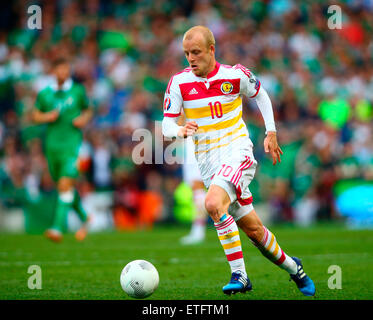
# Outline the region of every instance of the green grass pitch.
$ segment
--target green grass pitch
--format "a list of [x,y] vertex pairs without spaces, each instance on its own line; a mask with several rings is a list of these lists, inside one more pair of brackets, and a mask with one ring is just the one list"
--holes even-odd
[[[230,278],[229,267],[213,227],[209,226],[207,232],[207,240],[202,244],[191,246],[181,246],[178,239],[189,231],[186,227],[155,227],[153,231],[144,231],[124,233],[118,232],[90,234],[83,243],[76,242],[72,234],[66,235],[63,242],[58,244],[49,242],[41,235],[28,235],[0,234],[0,299],[131,299],[122,291],[119,281],[121,270],[129,262],[136,259],[144,259],[153,263],[159,271],[160,283],[155,293],[147,299],[168,300],[187,300],[292,299],[373,299],[373,230],[348,230],[344,227],[332,225],[325,225],[305,229],[282,226],[271,227],[282,249],[289,254],[300,257],[303,261],[305,271],[312,277],[316,286],[316,297],[303,297],[289,277],[287,273],[265,259],[241,231],[246,268],[254,289],[249,293],[224,296],[221,289]],[[30,290],[27,285],[30,276],[27,272],[29,265],[40,265],[42,272],[42,290]],[[334,275],[327,272],[330,265],[338,265],[342,271],[342,289],[328,289],[328,279]]]

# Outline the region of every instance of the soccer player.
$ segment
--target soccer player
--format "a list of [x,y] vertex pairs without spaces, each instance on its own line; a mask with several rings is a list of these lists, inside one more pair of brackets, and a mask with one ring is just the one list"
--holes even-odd
[[[215,59],[215,40],[211,31],[203,26],[195,26],[185,33],[183,39],[183,50],[190,66],[172,77],[166,90],[164,102],[164,118],[161,126],[164,136],[184,138],[192,136],[195,144],[195,154],[205,186],[208,190],[205,201],[206,209],[213,221],[220,241],[231,269],[231,281],[222,289],[225,294],[248,291],[252,289],[252,285],[246,273],[238,227],[242,229],[253,243],[265,257],[289,273],[291,278],[304,295],[311,296],[315,294],[315,287],[313,282],[304,270],[300,259],[288,256],[280,247],[274,235],[262,223],[253,206],[249,185],[253,178],[257,164],[253,154],[253,145],[242,117],[242,95],[255,99],[264,120],[266,131],[264,142],[264,150],[272,156],[274,166],[281,161],[282,151],[277,142],[275,125],[271,101],[267,93],[253,73],[242,65],[229,66],[218,63]],[[187,121],[184,126],[177,126],[177,120],[183,106]]]
[[70,66],[67,60],[60,58],[52,63],[54,78],[53,83],[44,89],[38,94],[32,116],[34,122],[41,124],[47,124],[47,130],[45,140],[45,149],[50,173],[57,185],[58,193],[58,197],[55,210],[54,222],[51,228],[46,231],[45,236],[53,241],[58,242],[62,240],[63,229],[70,209],[74,209],[83,223],[81,228],[75,234],[76,239],[81,241],[86,237],[89,218],[86,213],[81,204],[80,196],[74,186],[75,179],[78,174],[77,162],[79,149],[82,141],[82,128],[90,121],[92,114],[91,109],[88,108],[88,100],[83,86],[74,82],[70,76]]
[[194,144],[192,138],[188,137],[185,142],[184,152],[183,175],[184,182],[188,184],[192,188],[193,194],[193,198],[196,209],[196,215],[193,220],[192,226],[189,234],[181,238],[180,242],[185,245],[188,245],[200,243],[205,239],[206,223],[208,216],[205,206],[205,202],[206,192],[204,184],[201,177],[196,159],[194,155]]

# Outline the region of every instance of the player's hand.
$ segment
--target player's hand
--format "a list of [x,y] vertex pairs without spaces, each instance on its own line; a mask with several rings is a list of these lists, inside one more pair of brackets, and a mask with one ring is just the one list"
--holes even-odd
[[47,122],[55,122],[59,116],[59,111],[57,110],[53,110],[45,113],[46,121]]
[[73,121],[73,125],[78,128],[81,129],[85,126],[86,122],[84,118],[81,116],[76,117]]
[[73,125],[77,128],[81,129],[85,127],[88,122],[89,122],[90,118],[88,114],[81,114],[80,116],[76,117],[73,121]]
[[270,153],[272,157],[273,161],[273,165],[275,165],[278,161],[280,164],[281,160],[281,155],[283,155],[283,152],[279,146],[277,142],[277,139],[276,132],[269,132],[264,140],[264,149],[266,153]]
[[73,122],[72,122],[75,127],[79,129],[83,129],[88,123],[91,119],[93,115],[92,110],[90,109],[85,109],[80,115],[74,119],[73,118]]
[[185,137],[191,136],[198,130],[198,126],[196,122],[194,121],[190,121],[192,122],[187,122],[184,126],[179,129],[178,136],[182,138],[187,138]]

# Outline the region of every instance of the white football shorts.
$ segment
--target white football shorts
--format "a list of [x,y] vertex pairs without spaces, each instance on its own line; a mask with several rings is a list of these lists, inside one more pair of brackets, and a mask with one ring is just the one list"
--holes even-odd
[[208,179],[204,180],[205,185],[208,189],[211,184],[217,185],[224,189],[230,197],[231,203],[229,210],[229,214],[233,216],[236,221],[253,210],[253,206],[252,204],[253,198],[249,188],[249,186],[254,177],[256,169],[257,163],[251,151],[243,152],[237,157],[236,155],[230,159],[224,160],[218,165],[214,175]]

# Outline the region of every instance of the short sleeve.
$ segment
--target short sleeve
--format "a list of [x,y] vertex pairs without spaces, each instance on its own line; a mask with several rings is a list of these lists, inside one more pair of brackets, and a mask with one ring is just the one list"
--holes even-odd
[[44,112],[45,111],[44,108],[44,91],[40,91],[37,96],[36,99],[35,104],[35,108],[39,110],[40,111]]
[[176,117],[180,116],[181,112],[182,104],[183,102],[179,86],[173,76],[170,80],[167,87],[164,97],[163,107],[164,117]]
[[261,85],[260,81],[256,78],[254,74],[247,68],[239,64],[238,64],[234,66],[234,67],[240,75],[240,92],[250,98],[254,98],[258,93],[260,89]]

